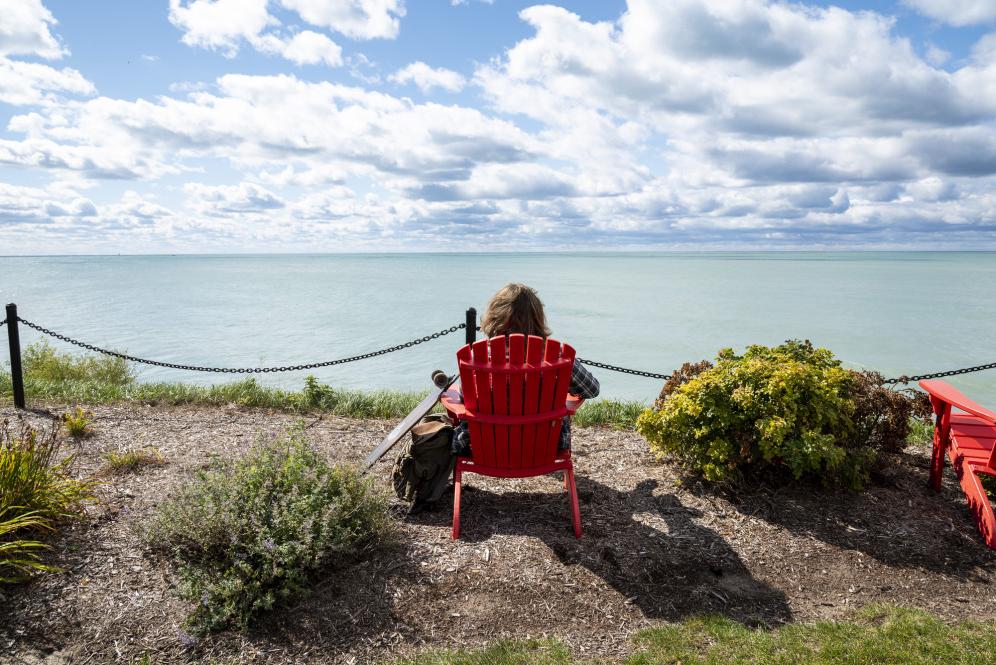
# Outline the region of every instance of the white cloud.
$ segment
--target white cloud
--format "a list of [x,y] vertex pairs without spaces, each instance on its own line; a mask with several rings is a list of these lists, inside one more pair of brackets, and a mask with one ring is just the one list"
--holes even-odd
[[400,18],[406,14],[403,0],[279,0],[281,5],[298,13],[303,20],[313,25],[326,27],[354,39],[395,38],[400,31]]
[[926,59],[930,64],[938,67],[943,65],[951,59],[951,53],[933,44],[928,44],[926,52]]
[[185,0],[169,0],[169,20],[177,27],[184,31],[182,41],[188,45],[221,50],[231,57],[237,53],[241,41],[253,41],[268,27],[277,23],[267,10],[268,0]]
[[272,192],[256,184],[244,182],[233,186],[209,186],[198,183],[189,183],[184,186],[184,190],[188,195],[193,206],[202,214],[216,216],[228,216],[261,213],[285,207],[285,202]]
[[[269,11],[276,1],[264,0],[170,0],[169,20],[183,32],[182,41],[188,45],[221,51],[227,57],[235,57],[244,43],[261,52],[281,56],[299,65],[323,64],[334,67],[344,64],[341,47],[326,35],[310,30],[281,30],[279,20]],[[278,0],[282,6],[296,12],[308,24],[329,28],[356,39],[393,38],[398,34],[400,18],[406,12],[400,0]]]
[[50,11],[43,6],[41,0],[0,0],[0,40],[0,56],[9,55],[33,55],[48,59],[59,59],[68,52],[50,32],[50,26],[55,25],[56,21]]
[[963,26],[986,23],[996,21],[996,3],[991,0],[905,0],[906,4],[929,17],[956,26]]
[[282,38],[273,33],[269,33],[253,38],[252,44],[258,51],[269,54],[281,56],[299,65],[313,65],[322,64],[332,67],[337,67],[343,64],[343,60],[341,48],[325,35],[311,31],[307,30],[297,33],[289,38]]
[[303,31],[294,35],[285,45],[282,51],[284,57],[299,65],[310,64],[324,64],[333,67],[341,66],[343,61],[341,48],[326,36],[312,31]]
[[421,61],[416,61],[399,70],[389,77],[391,81],[401,84],[413,83],[424,93],[428,93],[434,88],[440,88],[452,92],[458,92],[463,88],[466,82],[463,76],[456,72],[445,68],[434,68]]
[[46,103],[57,99],[54,93],[67,93],[77,95],[92,95],[95,91],[93,84],[84,78],[77,70],[69,68],[58,69],[38,63],[29,63],[0,57],[0,102],[12,105],[29,105]]

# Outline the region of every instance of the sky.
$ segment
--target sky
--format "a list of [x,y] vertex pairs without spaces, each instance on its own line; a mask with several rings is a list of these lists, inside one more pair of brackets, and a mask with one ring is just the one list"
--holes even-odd
[[822,3],[755,0],[597,0],[543,4],[505,0],[0,0],[0,255],[90,253],[819,249],[996,249],[996,0],[911,0]]

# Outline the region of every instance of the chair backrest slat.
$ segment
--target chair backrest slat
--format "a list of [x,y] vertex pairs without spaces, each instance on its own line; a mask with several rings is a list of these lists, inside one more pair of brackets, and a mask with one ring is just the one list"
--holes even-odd
[[[475,432],[471,430],[471,441],[481,441],[480,450],[481,462],[488,466],[493,466],[495,462],[494,447],[494,426],[476,424],[480,434],[475,437]],[[490,382],[491,376],[485,372],[475,371],[474,375],[477,397],[477,410],[483,413],[493,413],[492,392]],[[472,356],[475,363],[488,363],[488,339],[476,341],[472,346]],[[479,455],[472,447],[475,459]]]
[[[508,386],[508,416],[522,416],[524,407],[524,393],[526,374],[522,373],[507,374]],[[508,463],[511,468],[522,468],[522,454],[523,426],[509,428],[508,435]],[[526,340],[523,335],[511,335],[509,339],[509,364],[511,368],[523,368],[525,361],[525,346]]]
[[[557,340],[547,339],[544,351],[543,366],[547,369],[541,373],[542,379],[539,408],[541,412],[554,410],[558,374],[557,369],[552,365],[560,358],[561,350],[561,345]],[[550,441],[555,436],[559,436],[560,420],[558,420],[539,426],[534,447],[534,464],[541,464],[543,460],[554,457],[550,453]]]
[[[480,422],[470,417],[471,450],[474,462],[490,467],[518,469],[548,465],[555,460],[562,422],[561,415],[566,402],[574,356],[574,348],[554,340],[534,336],[510,335],[481,340],[458,351],[461,381],[464,387],[464,401],[468,411],[486,420],[488,416],[515,417],[535,417],[522,424],[493,419],[489,422]],[[546,413],[552,414],[548,419],[541,418]]]
[[[492,413],[496,415],[508,415],[508,375],[504,373],[489,373],[492,387]],[[508,452],[509,434],[507,426],[495,426],[494,465],[500,468],[509,468],[509,456]],[[490,361],[491,366],[502,367],[508,364],[506,341],[506,336],[497,336],[489,339]]]
[[[525,375],[525,383],[523,409],[523,415],[533,415],[541,412],[539,405],[541,378],[540,373],[530,373]],[[522,439],[519,463],[519,468],[529,467],[532,463],[533,455],[536,439],[536,434],[541,425],[531,424],[522,427]],[[541,367],[545,346],[545,340],[537,336],[529,336],[527,340],[526,357],[526,365],[530,367]]]

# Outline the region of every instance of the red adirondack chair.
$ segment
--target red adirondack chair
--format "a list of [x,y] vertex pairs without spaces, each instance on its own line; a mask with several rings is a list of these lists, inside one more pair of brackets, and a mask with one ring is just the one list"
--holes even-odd
[[452,538],[459,539],[462,473],[471,473],[504,478],[532,477],[563,470],[565,488],[569,495],[574,533],[580,538],[582,530],[573,466],[569,450],[557,450],[563,416],[573,415],[583,400],[568,393],[576,350],[571,346],[552,339],[516,334],[481,340],[463,347],[457,352],[460,386],[444,393],[441,402],[454,421],[468,421],[472,457],[458,457],[454,471],[454,501]]
[[[948,383],[940,380],[920,380],[919,385],[929,393],[936,420],[930,474],[930,485],[936,491],[940,491],[945,452],[949,457],[967,498],[969,506],[981,534],[988,547],[996,549],[996,520],[991,503],[979,479],[979,473],[996,477],[996,414],[973,402]],[[953,413],[954,408],[965,413]]]

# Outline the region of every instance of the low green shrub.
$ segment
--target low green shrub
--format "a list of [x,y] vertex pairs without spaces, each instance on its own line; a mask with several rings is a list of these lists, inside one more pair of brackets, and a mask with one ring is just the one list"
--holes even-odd
[[105,458],[107,462],[107,471],[113,474],[121,474],[134,473],[144,468],[152,466],[164,466],[166,462],[161,452],[155,448],[146,448],[144,449],[132,449],[106,453]]
[[93,435],[93,431],[91,428],[93,421],[93,413],[85,410],[81,407],[77,406],[73,411],[62,414],[61,419],[63,425],[70,436],[76,439],[87,438]]
[[658,402],[639,416],[636,427],[656,452],[675,457],[710,481],[726,481],[761,473],[773,479],[818,477],[825,483],[859,488],[867,479],[869,470],[879,451],[900,449],[906,444],[911,416],[924,413],[923,400],[882,387],[880,375],[844,369],[830,351],[799,341],[790,341],[773,348],[753,344],[739,357],[730,349],[721,350],[714,363],[687,364],[668,382]]
[[5,419],[0,424],[0,577],[5,581],[11,580],[11,572],[21,577],[33,571],[40,571],[49,569],[40,561],[40,550],[45,548],[33,538],[38,532],[51,530],[62,520],[80,516],[85,503],[94,499],[95,481],[76,479],[71,472],[74,455],[62,456],[60,440],[54,427],[44,433],[21,421],[15,426]]
[[390,529],[386,499],[352,468],[329,465],[306,441],[300,425],[275,441],[260,443],[243,459],[199,474],[197,479],[183,488],[177,496],[161,505],[145,536],[150,548],[174,561],[181,583],[181,595],[197,604],[188,620],[194,631],[203,632],[231,626],[245,629],[255,617],[279,603],[306,593],[313,575],[368,550],[387,535]]

